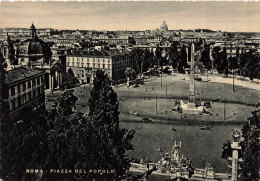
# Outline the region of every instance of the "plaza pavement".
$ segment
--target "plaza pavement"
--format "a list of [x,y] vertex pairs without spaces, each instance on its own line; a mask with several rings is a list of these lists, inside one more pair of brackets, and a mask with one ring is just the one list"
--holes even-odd
[[[167,75],[163,74],[162,81],[162,88],[161,85],[161,77],[151,77],[145,80],[145,84],[138,87],[139,88],[128,87],[124,84],[112,87],[117,92],[120,105],[119,111],[121,112],[120,116],[121,120],[140,120],[140,117],[149,117],[155,120],[162,121],[170,121],[174,120],[184,122],[194,122],[193,120],[205,122],[214,122],[235,123],[246,122],[248,117],[251,116],[251,111],[256,109],[255,105],[258,103],[260,95],[260,84],[251,83],[239,80],[235,80],[235,92],[233,92],[232,87],[233,80],[230,78],[222,78],[218,75],[208,75],[209,82],[204,81],[208,78],[201,76],[203,81],[201,82],[196,82],[195,88],[196,92],[196,100],[216,100],[218,101],[213,103],[213,108],[206,109],[214,114],[212,115],[197,115],[181,114],[170,111],[175,107],[173,102],[175,99],[188,100],[189,78],[187,74],[177,74]],[[91,89],[91,85],[82,85],[75,88],[74,93],[79,99],[76,104],[76,110],[86,113],[88,112],[87,103],[89,97],[89,93]],[[49,100],[47,107],[50,108],[56,96],[60,95],[64,91],[55,91],[54,93],[46,92],[46,96]],[[134,111],[138,112],[139,116],[129,116],[130,111]],[[156,112],[156,101],[155,99],[157,93],[157,115]],[[166,88],[166,83],[167,85],[167,91]]]

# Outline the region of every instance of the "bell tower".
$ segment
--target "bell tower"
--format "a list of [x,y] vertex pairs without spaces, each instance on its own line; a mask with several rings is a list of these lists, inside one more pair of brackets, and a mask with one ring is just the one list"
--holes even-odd
[[2,44],[1,45],[1,52],[5,60],[7,65],[7,69],[6,69],[7,71],[13,69],[10,67],[12,67],[14,59],[14,53],[13,44],[11,40],[9,34],[8,36],[8,32],[6,32],[5,38]]

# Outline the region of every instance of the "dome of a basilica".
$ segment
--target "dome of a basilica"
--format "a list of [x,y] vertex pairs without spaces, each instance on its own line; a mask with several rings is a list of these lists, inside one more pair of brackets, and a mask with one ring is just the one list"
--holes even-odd
[[36,29],[33,23],[32,24],[30,28],[31,29]]
[[20,54],[28,55],[30,56],[37,55],[41,55],[46,56],[50,55],[50,49],[45,42],[40,39],[36,37],[34,38],[30,38],[24,41],[20,44]]
[[51,51],[49,46],[42,40],[37,37],[33,37],[35,38],[31,38],[24,40],[26,41],[21,42],[19,48],[19,53],[20,55],[31,56],[51,56]]
[[36,30],[35,26],[32,24],[30,28],[31,32],[31,38],[29,38],[25,40],[20,43],[19,52],[20,55],[29,56],[49,56],[51,55],[51,51],[49,46],[42,40],[37,37]]
[[161,26],[160,25],[160,30],[163,31],[168,31],[168,27],[166,23],[165,22],[164,20]]

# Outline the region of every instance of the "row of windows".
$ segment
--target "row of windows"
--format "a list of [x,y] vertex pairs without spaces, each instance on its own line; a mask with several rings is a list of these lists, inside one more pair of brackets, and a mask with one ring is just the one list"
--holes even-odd
[[[89,63],[85,63],[87,64],[76,62],[77,63],[73,62],[68,62],[67,64],[68,68],[69,66],[74,67],[80,67],[84,68],[82,67],[91,68],[99,68],[108,69],[112,68],[110,64],[92,63],[93,64]],[[119,61],[114,64],[113,63],[113,68],[118,68],[126,66],[133,65],[134,63],[134,61],[132,60],[130,61]]]
[[[77,76],[77,78],[84,78],[85,76],[85,74],[82,72],[80,72],[76,74]],[[108,72],[105,73],[110,74],[109,70]],[[86,77],[90,76],[87,74],[86,74]]]
[[28,102],[42,94],[44,91],[44,86],[40,87],[37,87],[39,88],[33,90],[29,92],[19,96],[15,99],[12,99],[11,104],[11,109],[13,110]]
[[89,59],[90,58],[76,57],[69,57],[68,59],[68,63],[70,61],[74,62],[75,61],[80,62],[81,61],[82,62],[87,61],[85,62],[90,62],[92,59],[92,62],[97,62],[95,61],[100,62],[106,63],[104,62],[110,63],[110,59],[106,59],[102,58],[104,59],[100,58],[95,58],[97,59],[93,58]]
[[[28,89],[34,88],[37,85],[35,84],[40,85],[43,81],[43,77],[39,77],[37,78],[36,78],[27,82],[22,83],[17,85],[17,90],[16,92],[15,87],[12,87],[11,90],[11,96],[13,96],[17,93],[25,92]],[[27,87],[26,85],[27,83]]]
[[87,63],[85,67],[84,64],[84,63],[79,64],[81,63],[77,63],[71,62],[73,63],[68,63],[67,66],[77,67],[81,67],[84,68],[82,67],[91,68],[101,68],[106,69],[104,68],[110,69],[111,67],[111,65],[109,64],[105,65],[107,64],[94,63],[93,62],[91,67],[90,64],[91,63]]

